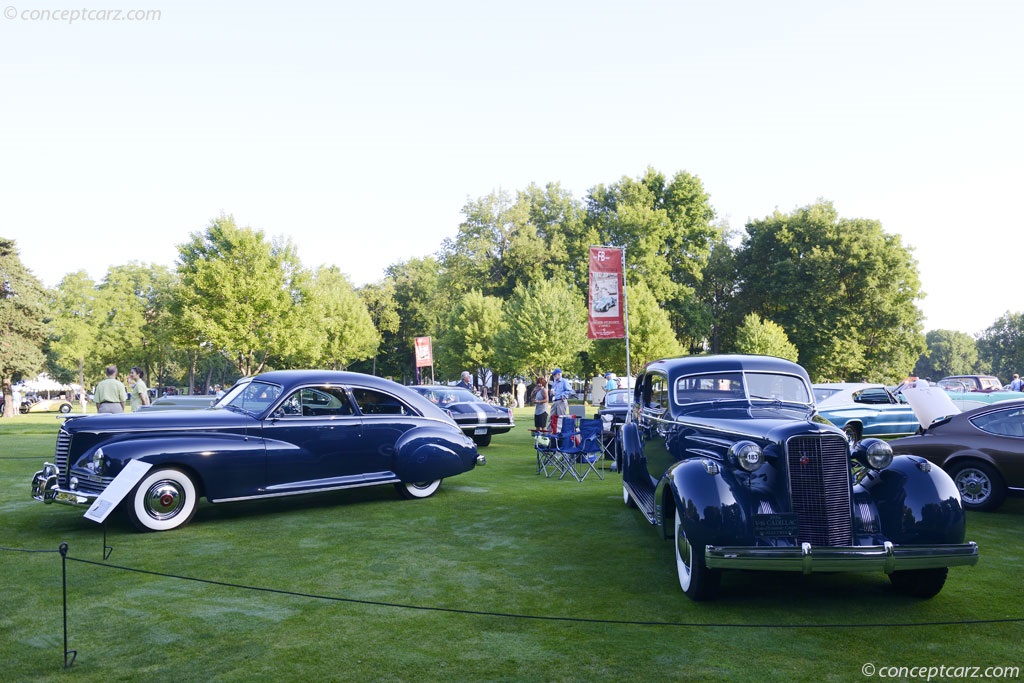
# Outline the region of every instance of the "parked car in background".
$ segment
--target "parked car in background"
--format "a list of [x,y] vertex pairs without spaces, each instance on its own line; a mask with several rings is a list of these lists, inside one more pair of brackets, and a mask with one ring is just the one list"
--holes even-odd
[[131,489],[120,504],[136,527],[147,532],[176,529],[191,520],[201,496],[213,503],[272,498],[392,483],[405,498],[426,498],[439,489],[442,479],[469,471],[478,463],[478,451],[449,415],[417,393],[388,380],[358,373],[304,370],[270,372],[238,382],[213,410],[163,411],[135,414],[105,414],[70,417],[60,427],[52,463],[47,463],[31,478],[32,497],[43,502],[90,507],[124,471],[129,480],[117,484]]
[[212,407],[218,400],[214,395],[196,395],[178,394],[176,395],[166,395],[155,399],[148,405],[141,406],[138,412],[150,411],[173,410],[187,410],[204,409]]
[[965,543],[965,515],[956,486],[947,474],[919,456],[894,456],[886,441],[870,437],[852,445],[842,430],[816,416],[808,374],[796,363],[765,356],[725,355],[666,359],[649,364],[638,378],[629,417],[622,430],[623,501],[638,508],[665,538],[674,538],[677,573],[682,591],[694,601],[715,596],[722,572],[729,569],[810,572],[878,571],[886,573],[896,591],[926,599],[942,590],[950,566],[976,564],[979,555],[975,543]]
[[607,450],[615,454],[615,462],[613,469],[618,467],[619,454],[619,443],[618,438],[628,415],[632,401],[632,389],[616,389],[606,393],[600,407],[594,417],[604,421],[604,442]]
[[471,437],[478,447],[485,447],[490,444],[492,435],[509,432],[515,425],[512,408],[494,405],[485,401],[466,389],[441,385],[415,385],[410,388],[447,412],[455,421],[465,434]]
[[937,420],[920,434],[891,441],[894,452],[920,456],[939,466],[949,473],[958,488],[965,508],[972,510],[994,510],[1003,503],[1007,494],[1024,494],[1024,399],[985,406]]
[[67,399],[55,399],[43,398],[33,394],[29,394],[23,398],[19,407],[19,411],[23,414],[30,413],[53,412],[59,412],[65,414],[70,413],[73,406]]
[[989,375],[955,375],[945,377],[937,383],[945,389],[951,391],[999,391],[1003,389],[1003,384],[997,377]]
[[882,384],[858,383],[827,383],[812,385],[818,414],[844,431],[853,443],[866,437],[891,438],[915,433],[920,425],[912,408]]

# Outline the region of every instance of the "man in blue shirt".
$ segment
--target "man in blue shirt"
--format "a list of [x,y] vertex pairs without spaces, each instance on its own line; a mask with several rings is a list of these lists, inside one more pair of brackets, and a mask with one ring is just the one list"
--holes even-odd
[[568,414],[568,399],[576,394],[575,393],[568,381],[562,378],[562,371],[556,367],[552,373],[552,381],[549,388],[552,406],[552,416],[564,415]]

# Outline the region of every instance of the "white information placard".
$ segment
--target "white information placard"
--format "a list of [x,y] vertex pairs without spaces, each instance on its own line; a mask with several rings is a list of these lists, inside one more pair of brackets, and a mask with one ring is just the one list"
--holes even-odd
[[101,524],[153,465],[149,463],[132,459],[121,471],[94,502],[83,516]]

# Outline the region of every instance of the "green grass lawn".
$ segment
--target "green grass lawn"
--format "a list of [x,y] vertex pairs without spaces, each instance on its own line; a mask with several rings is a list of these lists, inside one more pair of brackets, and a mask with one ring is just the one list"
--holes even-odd
[[[516,429],[484,448],[488,465],[447,481],[432,499],[405,501],[389,486],[274,501],[201,506],[191,524],[171,533],[139,534],[117,515],[106,530],[110,557],[104,561],[103,528],[82,517],[82,511],[31,500],[29,478],[52,454],[58,421],[49,414],[0,419],[0,630],[0,680],[5,681],[661,681],[867,681],[861,667],[1024,666],[1024,563],[1022,559],[1024,500],[1012,498],[998,513],[969,513],[967,538],[979,542],[982,561],[975,567],[952,569],[944,591],[929,601],[896,596],[884,575],[726,574],[720,600],[698,605],[685,598],[676,581],[672,547],[638,512],[623,507],[619,475],[579,482],[538,477],[528,432],[533,416],[519,409]],[[74,666],[64,671],[61,543],[67,543],[68,648],[78,651]]]

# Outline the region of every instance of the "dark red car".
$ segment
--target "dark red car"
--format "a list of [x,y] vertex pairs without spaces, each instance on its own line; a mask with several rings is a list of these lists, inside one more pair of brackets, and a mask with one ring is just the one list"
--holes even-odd
[[890,441],[894,453],[921,456],[944,469],[953,479],[959,489],[964,507],[970,510],[994,510],[1000,506],[1008,494],[1024,494],[1024,400],[1011,400],[992,404],[938,420],[920,434]]

